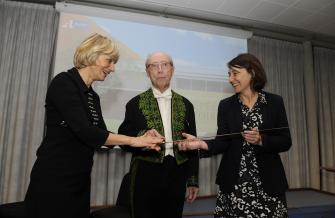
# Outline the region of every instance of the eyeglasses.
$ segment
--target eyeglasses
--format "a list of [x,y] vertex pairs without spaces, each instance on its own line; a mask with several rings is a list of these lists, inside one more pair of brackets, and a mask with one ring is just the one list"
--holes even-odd
[[164,71],[170,70],[172,66],[170,62],[156,62],[158,63],[147,64],[146,68],[151,71],[158,71],[160,69]]

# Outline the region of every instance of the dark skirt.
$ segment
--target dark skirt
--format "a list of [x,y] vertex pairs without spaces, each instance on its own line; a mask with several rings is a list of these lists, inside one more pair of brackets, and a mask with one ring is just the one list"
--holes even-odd
[[90,173],[80,173],[82,174],[60,175],[45,175],[37,177],[32,176],[25,199],[25,209],[27,218],[90,218]]

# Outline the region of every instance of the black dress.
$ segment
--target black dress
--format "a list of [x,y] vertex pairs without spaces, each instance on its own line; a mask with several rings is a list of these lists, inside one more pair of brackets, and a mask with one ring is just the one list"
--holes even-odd
[[[259,171],[255,155],[255,147],[250,145],[247,141],[243,141],[242,150],[242,154],[240,162],[239,177],[233,191],[230,193],[224,193],[220,190],[217,197],[217,204],[215,210],[215,217],[218,218],[229,217],[233,218],[237,217],[246,218],[262,218],[260,217],[282,218],[287,217],[287,211],[285,198],[285,194],[277,196],[271,196],[264,192],[259,174]],[[249,108],[240,101],[242,116],[242,122],[243,130],[247,130],[253,128],[258,128],[263,122],[263,117],[261,111],[261,104],[267,104],[264,93],[259,93],[259,96],[253,108]]]
[[93,163],[93,157],[94,151],[105,143],[109,133],[103,120],[101,110],[99,98],[92,88],[88,88],[81,78],[77,70],[74,68],[66,72],[60,73],[54,78],[49,87],[46,98],[46,134],[40,146],[37,151],[37,159],[33,167],[31,174],[29,187],[25,198],[25,202],[27,217],[32,218],[77,218],[89,218],[90,210],[90,176]]

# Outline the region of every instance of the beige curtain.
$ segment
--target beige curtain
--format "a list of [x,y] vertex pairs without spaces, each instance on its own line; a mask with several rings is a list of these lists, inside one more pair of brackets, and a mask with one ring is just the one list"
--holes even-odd
[[[328,49],[324,48],[316,47],[314,49],[314,61],[316,89],[317,95],[317,100],[318,122],[319,126],[318,131],[320,140],[320,152],[321,166],[334,169],[335,167],[335,96],[335,50]],[[321,179],[322,183],[321,186],[323,191],[335,193],[335,172],[327,171],[323,170],[321,175]]]
[[[318,181],[319,174],[318,172],[311,175],[310,156],[311,155],[307,132],[307,120],[305,96],[304,71],[304,48],[302,44],[283,41],[254,36],[248,42],[248,48],[249,52],[257,56],[264,65],[268,78],[268,83],[265,90],[281,95],[283,97],[289,122],[293,145],[289,151],[281,154],[286,173],[289,183],[289,188],[307,188],[311,187],[311,181],[314,177]],[[313,154],[318,158],[318,153]],[[312,128],[316,131],[315,127]]]
[[52,64],[53,47],[55,40],[57,24],[57,15],[51,6],[33,4],[8,1],[0,1],[0,103],[0,203],[5,203],[23,200],[29,180],[29,176],[35,157],[36,150],[41,141],[44,128],[44,101],[50,69]]
[[121,183],[123,176],[129,171],[129,167],[131,159],[131,154],[123,151],[119,148],[115,148],[110,150],[102,150],[95,153],[94,160],[94,164],[92,174],[91,199],[91,205],[94,206],[108,205],[115,204]]

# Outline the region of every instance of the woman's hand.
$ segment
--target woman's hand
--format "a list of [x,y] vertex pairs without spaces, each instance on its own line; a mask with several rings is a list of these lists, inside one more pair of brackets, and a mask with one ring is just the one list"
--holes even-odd
[[202,140],[199,139],[192,135],[186,133],[182,133],[182,134],[185,138],[184,140],[180,140],[173,142],[178,145],[179,150],[188,150],[203,149],[207,150],[208,148],[207,144]]
[[154,129],[151,129],[147,131],[144,135],[155,137],[160,137],[164,139],[164,138],[161,134],[160,135],[158,131]]
[[149,130],[143,135],[138,137],[134,137],[131,144],[134,147],[144,147],[147,149],[152,149],[158,151],[161,149],[160,146],[160,144],[164,143],[165,138],[159,134],[156,130],[152,129],[153,130]]
[[253,128],[250,130],[244,130],[246,131],[242,132],[242,135],[244,138],[248,143],[258,145],[262,145],[262,139],[260,133],[259,134],[258,128]]

